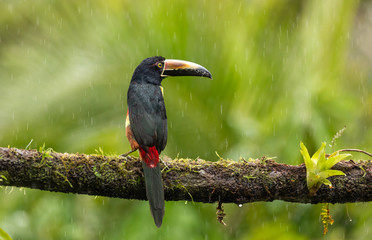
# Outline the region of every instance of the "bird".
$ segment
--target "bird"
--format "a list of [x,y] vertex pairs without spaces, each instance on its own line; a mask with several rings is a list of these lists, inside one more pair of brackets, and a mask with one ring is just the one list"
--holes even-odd
[[130,82],[127,94],[127,111],[125,125],[125,133],[131,147],[131,151],[123,155],[125,156],[132,152],[139,150],[139,154],[142,164],[145,179],[146,195],[149,202],[151,213],[156,225],[159,229],[162,224],[165,206],[164,199],[164,192],[160,166],[159,161],[159,155],[164,150],[167,143],[168,128],[167,125],[167,117],[163,94],[163,88],[161,84],[164,79],[168,77],[179,76],[195,76],[204,77],[212,79],[212,75],[207,69],[200,65],[192,62],[182,60],[170,59],[166,59],[160,56],[153,56],[143,60],[135,69]]

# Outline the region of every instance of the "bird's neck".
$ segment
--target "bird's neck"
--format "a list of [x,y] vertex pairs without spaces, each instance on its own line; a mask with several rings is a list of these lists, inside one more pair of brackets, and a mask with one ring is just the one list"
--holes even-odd
[[163,79],[162,77],[156,74],[152,74],[148,72],[146,74],[140,73],[135,72],[132,77],[131,82],[131,83],[144,84],[149,84],[156,85],[160,86]]

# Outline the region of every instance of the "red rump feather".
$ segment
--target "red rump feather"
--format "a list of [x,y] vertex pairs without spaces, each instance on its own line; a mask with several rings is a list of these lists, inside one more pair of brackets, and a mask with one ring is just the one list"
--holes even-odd
[[143,149],[140,147],[139,147],[141,159],[146,163],[147,167],[152,168],[156,167],[159,161],[159,154],[155,146],[151,146],[153,147],[149,147],[148,152],[147,152]]

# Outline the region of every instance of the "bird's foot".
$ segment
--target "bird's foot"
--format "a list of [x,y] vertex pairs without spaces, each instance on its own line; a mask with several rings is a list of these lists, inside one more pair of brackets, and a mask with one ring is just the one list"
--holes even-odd
[[120,155],[122,157],[126,157],[130,154],[136,151],[138,149],[132,149],[132,150],[124,154]]

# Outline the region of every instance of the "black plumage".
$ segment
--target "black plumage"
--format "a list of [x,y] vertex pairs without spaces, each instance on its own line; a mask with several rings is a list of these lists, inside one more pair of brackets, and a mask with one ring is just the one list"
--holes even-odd
[[179,60],[168,60],[159,56],[148,58],[142,61],[134,71],[128,90],[127,97],[127,101],[128,107],[126,125],[126,134],[133,150],[139,148],[140,157],[143,162],[143,166],[145,178],[146,194],[150,204],[151,212],[157,227],[161,226],[164,213],[164,193],[160,166],[159,161],[159,155],[164,149],[167,143],[167,136],[168,132],[167,125],[167,117],[161,84],[162,80],[166,77],[171,76],[199,76],[212,78],[210,72],[200,65],[190,62]]

